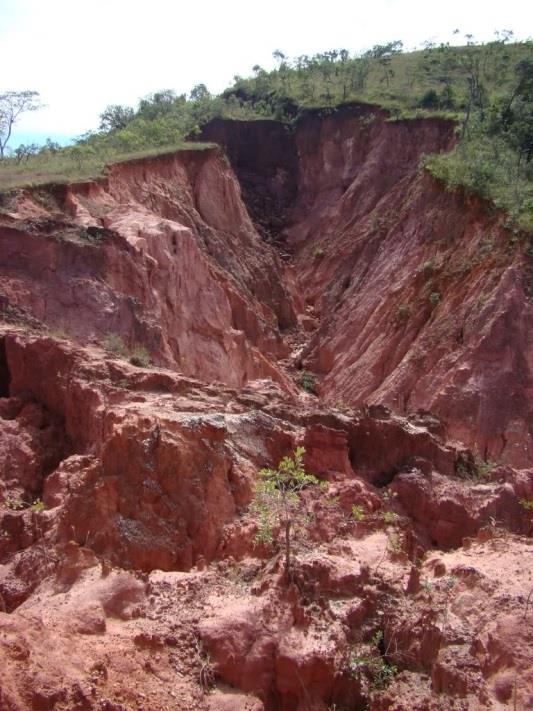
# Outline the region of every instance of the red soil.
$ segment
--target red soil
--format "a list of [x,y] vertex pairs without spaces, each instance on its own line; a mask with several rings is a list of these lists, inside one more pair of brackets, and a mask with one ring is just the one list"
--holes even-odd
[[[104,181],[21,192],[4,198],[0,216],[0,604],[1,711],[93,709],[102,711],[392,709],[524,709],[533,707],[531,542],[533,487],[532,450],[533,266],[503,217],[475,199],[448,193],[418,169],[421,154],[452,146],[453,127],[440,121],[390,122],[376,107],[351,107],[327,116],[309,112],[291,133],[273,122],[216,122],[204,132],[227,147],[230,163],[219,149],[187,152],[114,166]],[[328,483],[328,491],[311,489],[302,495],[309,515],[304,536],[296,538],[292,582],[286,583],[279,546],[254,544],[257,522],[249,508],[259,468],[273,465],[299,445],[305,446],[305,468]],[[155,365],[143,369],[101,347],[121,337],[127,350],[143,345]],[[315,375],[317,396],[299,389],[302,366]]]

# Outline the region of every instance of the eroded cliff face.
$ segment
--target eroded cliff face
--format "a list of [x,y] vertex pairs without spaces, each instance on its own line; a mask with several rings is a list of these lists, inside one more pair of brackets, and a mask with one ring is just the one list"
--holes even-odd
[[[279,238],[291,256],[307,306],[307,328],[313,333],[302,351],[301,362],[319,377],[320,395],[330,404],[385,403],[400,413],[430,410],[446,423],[448,436],[472,446],[481,457],[527,467],[533,456],[533,413],[531,404],[533,344],[529,334],[533,325],[533,266],[517,233],[507,226],[504,215],[492,212],[479,200],[447,192],[419,169],[422,154],[450,149],[454,141],[453,125],[439,120],[389,122],[385,113],[375,107],[353,107],[325,116],[311,112],[296,125],[293,137],[298,166],[297,195],[289,189]],[[238,175],[251,186],[258,181],[250,178],[253,152],[249,135],[244,145],[235,147],[241,131],[233,122],[226,122],[227,146]],[[222,137],[220,124],[205,130],[205,137]]]
[[101,342],[109,335],[118,336],[130,347],[145,345],[155,362],[212,380],[238,385],[264,375],[288,382],[275,363],[289,352],[279,333],[295,322],[293,280],[274,252],[260,240],[241,201],[239,187],[231,170],[218,150],[186,152],[156,159],[114,166],[104,181],[23,193],[13,198],[3,216],[0,265],[4,310],[16,312],[85,341]]
[[[533,703],[531,572],[525,562],[531,554],[533,475],[531,464],[531,267],[519,235],[510,234],[501,217],[477,201],[448,193],[418,170],[420,155],[452,146],[453,127],[438,121],[390,123],[378,108],[355,106],[330,114],[310,112],[291,131],[275,122],[213,122],[204,133],[228,149],[196,150],[113,166],[104,181],[23,191],[3,199],[0,217],[0,658],[0,708],[8,711],[133,710],[324,711],[329,708],[419,710],[527,708]],[[328,485],[304,491],[305,533],[295,539],[292,578],[284,576],[280,543],[256,543],[257,519],[249,507],[260,467],[273,466],[298,446],[305,446],[305,467]],[[145,368],[110,346],[120,337],[129,349],[144,345],[154,362]],[[316,375],[316,396],[297,386],[302,366]]]

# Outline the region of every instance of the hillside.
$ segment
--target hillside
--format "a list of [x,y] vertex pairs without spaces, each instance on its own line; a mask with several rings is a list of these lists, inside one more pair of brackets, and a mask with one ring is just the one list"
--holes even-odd
[[506,211],[512,223],[530,231],[533,226],[533,107],[533,46],[531,42],[512,43],[512,33],[500,32],[492,42],[478,44],[468,35],[466,45],[426,43],[425,50],[404,52],[400,40],[353,54],[343,49],[289,59],[279,50],[274,53],[279,68],[269,72],[255,64],[252,78],[235,77],[234,84],[219,95],[212,95],[204,84],[199,84],[187,95],[177,95],[171,90],[158,91],[140,101],[137,109],[116,105],[107,107],[101,115],[100,130],[83,136],[71,147],[62,149],[51,141],[44,147],[20,146],[15,157],[0,162],[0,189],[7,190],[23,185],[93,178],[103,173],[106,165],[114,161],[176,149],[214,117],[250,120],[277,119],[291,126],[309,109],[322,108],[326,114],[354,101],[388,109],[390,121],[436,116],[457,121],[458,144],[448,156],[423,156],[422,164],[452,189],[463,189],[483,197]]

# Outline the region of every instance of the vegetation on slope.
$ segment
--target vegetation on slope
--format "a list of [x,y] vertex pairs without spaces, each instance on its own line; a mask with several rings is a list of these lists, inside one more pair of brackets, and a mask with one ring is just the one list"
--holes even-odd
[[392,120],[438,116],[457,120],[460,142],[452,154],[426,157],[425,167],[453,188],[461,186],[491,200],[509,213],[512,220],[527,228],[533,227],[533,42],[510,43],[511,33],[501,32],[490,43],[476,44],[470,35],[463,46],[426,44],[423,50],[405,53],[399,40],[353,55],[343,49],[290,59],[278,50],[274,53],[278,68],[269,72],[256,65],[250,78],[234,77],[234,84],[217,97],[201,83],[186,96],[167,90],[157,92],[141,100],[137,108],[110,106],[102,113],[99,130],[81,137],[73,146],[61,149],[50,141],[44,148],[20,146],[11,158],[0,162],[0,189],[27,182],[48,181],[57,175],[69,179],[90,177],[102,172],[106,163],[136,153],[182,147],[184,139],[200,130],[201,126],[214,117],[242,119],[270,118],[290,122],[297,121],[301,112],[311,107],[336,107],[351,100],[372,103],[388,108]]

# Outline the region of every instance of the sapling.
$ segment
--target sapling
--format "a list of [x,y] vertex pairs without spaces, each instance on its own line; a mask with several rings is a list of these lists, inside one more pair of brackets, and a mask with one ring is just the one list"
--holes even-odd
[[303,458],[305,451],[304,447],[297,447],[292,456],[283,457],[276,469],[265,468],[259,472],[260,480],[257,485],[251,509],[258,519],[259,527],[256,537],[256,541],[269,543],[278,535],[282,535],[284,540],[285,573],[288,580],[291,576],[292,542],[295,532],[301,529],[308,521],[307,514],[302,496],[302,492],[309,487],[319,485],[328,487],[326,483],[322,483],[314,476],[305,472]]

